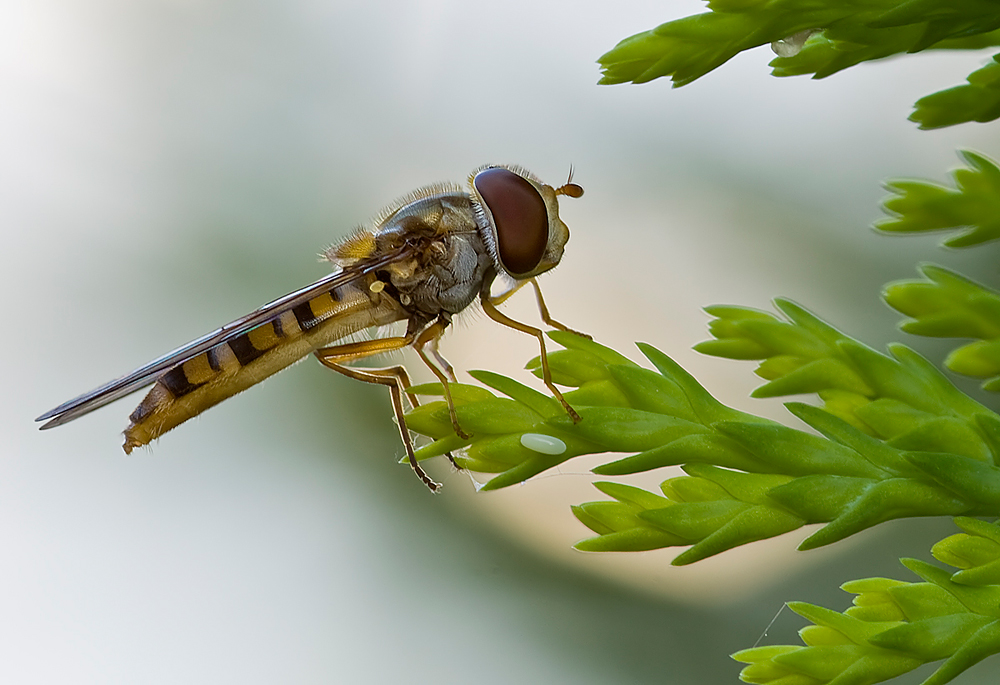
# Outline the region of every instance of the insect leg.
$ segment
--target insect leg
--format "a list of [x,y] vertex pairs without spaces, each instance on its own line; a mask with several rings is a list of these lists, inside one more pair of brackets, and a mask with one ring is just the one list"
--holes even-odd
[[[450,363],[439,354],[437,350],[437,343],[440,338],[435,338],[431,343],[432,347],[431,352],[437,361],[444,366],[444,370],[452,382],[457,382],[454,374],[454,370]],[[403,382],[403,390],[407,395],[408,400],[413,408],[420,406],[420,403],[416,395],[409,392],[410,380],[404,368],[401,366],[397,367],[401,372],[401,379]],[[455,469],[461,471],[463,469],[456,461],[451,451],[444,454]]]
[[438,346],[440,339],[440,335],[431,340],[428,346],[431,354],[440,367],[452,382],[457,382],[453,366],[439,353]]
[[581,419],[577,412],[572,408],[552,381],[545,346],[543,332],[539,329],[516,321],[508,317],[498,310],[489,297],[488,292],[483,292],[480,297],[484,312],[493,320],[510,328],[532,335],[538,339],[540,347],[540,357],[542,368],[542,379],[546,386],[562,405],[573,422],[578,423]]
[[[438,347],[440,339],[440,335],[432,339],[428,345],[431,354],[452,383],[457,381],[453,367],[439,352]],[[448,452],[444,454],[449,460],[454,468],[458,470],[464,470],[457,463],[452,453]],[[416,405],[417,401],[415,396],[410,396],[411,401]]]
[[456,434],[463,439],[468,440],[471,436],[463,431],[459,424],[457,414],[449,385],[449,376],[454,379],[453,369],[449,363],[444,362],[447,374],[432,363],[424,351],[424,346],[430,343],[432,354],[438,359],[443,360],[437,352],[437,342],[450,322],[439,317],[436,321],[420,333],[413,345],[421,359],[437,378],[441,382],[449,410],[449,414]]
[[[520,290],[520,289],[529,282],[525,280],[517,282],[513,287],[495,296],[490,295],[490,299],[494,305],[500,305]],[[529,279],[533,281],[535,279]]]
[[[357,348],[344,352],[342,348],[359,344],[352,343],[318,350],[314,353],[323,365],[346,376],[364,382],[383,385],[389,388],[395,418],[410,466],[421,481],[433,492],[438,491],[441,485],[430,478],[417,462],[409,432],[405,420],[405,409],[402,397],[411,384],[408,374],[402,366],[371,369],[358,369],[344,366],[338,362],[357,357]],[[418,406],[417,400],[411,396],[407,396],[413,406]]]
[[[440,336],[433,339],[430,344],[432,355],[438,363],[442,365],[443,369],[452,382],[457,382],[454,374],[454,370],[452,366],[437,350]],[[409,392],[410,380],[405,370],[402,366],[397,366],[401,373],[401,379],[403,382],[403,391],[407,393],[407,397],[412,407],[419,407],[420,403],[416,395]],[[453,467],[459,471],[464,470],[459,466],[451,452],[446,452],[445,455]]]
[[334,359],[339,362],[351,361],[401,349],[413,343],[416,336],[412,334],[401,336],[387,337],[341,344],[320,349],[315,352],[322,362],[324,358]]
[[[545,303],[539,286],[535,278],[531,278],[530,281],[535,291],[537,302],[542,320],[547,324],[556,329],[576,334],[589,340],[592,340],[592,336],[572,329],[552,319]],[[499,302],[494,302],[494,304],[499,304]]]
[[541,290],[535,277],[527,280],[519,282],[516,286],[496,296],[490,296],[490,301],[495,305],[500,305],[521,289],[522,287],[530,282],[535,291],[537,302],[542,320],[551,327],[578,335],[587,339],[593,339],[590,335],[574,330],[551,318],[547,307],[542,296]]

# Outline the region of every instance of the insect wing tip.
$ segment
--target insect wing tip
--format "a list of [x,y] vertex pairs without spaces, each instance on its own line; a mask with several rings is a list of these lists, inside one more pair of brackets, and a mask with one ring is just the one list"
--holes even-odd
[[34,420],[37,422],[42,421],[46,421],[47,419],[51,419],[39,427],[39,430],[45,430],[53,428],[58,426],[63,423],[59,417],[55,418],[50,418],[52,417],[48,414],[39,417]]
[[92,402],[94,393],[90,393],[66,402],[44,413],[36,418],[34,422],[47,421],[44,425],[40,426],[40,430],[51,429],[69,422],[82,415],[103,405]]
[[[64,405],[60,405],[60,406],[50,410],[42,414],[33,420],[37,422],[45,421],[51,419],[61,413],[63,409]],[[47,424],[41,428],[45,428],[48,424]]]

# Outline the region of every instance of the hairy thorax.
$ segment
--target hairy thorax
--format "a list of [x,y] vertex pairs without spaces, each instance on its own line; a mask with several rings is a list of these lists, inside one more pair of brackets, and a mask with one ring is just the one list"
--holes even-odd
[[466,193],[453,191],[430,194],[408,205],[405,210],[390,214],[370,231],[361,232],[327,253],[328,258],[344,267],[349,266],[356,258],[388,254],[406,244],[418,247],[411,257],[393,263],[373,273],[369,287],[375,296],[387,295],[397,302],[410,316],[413,322],[422,324],[443,315],[447,317],[464,309],[477,298],[485,282],[493,273],[493,262],[477,227],[470,199]]

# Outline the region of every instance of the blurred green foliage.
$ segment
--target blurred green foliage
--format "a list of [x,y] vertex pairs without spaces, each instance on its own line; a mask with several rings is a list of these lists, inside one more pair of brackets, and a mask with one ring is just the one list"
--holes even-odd
[[[452,386],[459,422],[472,438],[457,438],[444,401],[425,403],[408,414],[409,427],[433,439],[418,451],[421,459],[454,452],[458,466],[494,475],[484,489],[505,488],[582,454],[625,453],[593,469],[596,475],[613,477],[680,465],[686,475],[663,480],[657,493],[613,480],[594,482],[606,499],[573,506],[573,514],[595,535],[575,545],[585,551],[634,551],[687,546],[673,563],[685,564],[811,523],[826,524],[802,543],[801,550],[829,544],[882,522],[901,517],[953,515],[963,532],[935,544],[933,556],[959,570],[952,572],[912,558],[902,561],[923,583],[869,577],[842,586],[856,596],[853,607],[841,613],[796,601],[788,606],[814,624],[799,632],[805,646],[767,646],[737,652],[745,682],[779,685],[850,685],[883,682],[930,662],[944,661],[924,685],[942,685],[1000,648],[1000,526],[966,517],[1000,515],[1000,415],[958,390],[943,372],[908,347],[892,343],[885,355],[853,339],[788,299],[774,301],[782,316],[738,306],[710,306],[712,339],[695,346],[702,354],[758,362],[756,373],[766,381],[753,396],[817,395],[821,407],[792,401],[784,406],[814,432],[801,431],[724,406],[670,358],[650,345],[638,344],[654,372],[597,343],[563,331],[549,336],[566,349],[547,354],[554,382],[573,389],[564,395],[583,419],[574,424],[555,399],[492,372],[474,372],[474,377],[497,393],[473,386]],[[642,83],[669,76],[677,87],[703,76],[742,51],[769,43],[779,56],[770,63],[776,76],[810,74],[819,79],[865,61],[930,49],[968,50],[1000,45],[1000,4],[992,0],[875,0],[864,3],[781,0],[712,0],[706,13],[679,19],[626,39],[600,58],[603,84]],[[944,362],[952,372],[984,379],[983,389],[1000,392],[1000,294],[947,269],[922,264],[923,279],[889,284],[884,301],[907,317],[900,327],[910,334],[973,340],[957,347]],[[959,230],[943,244],[952,248],[981,245],[1000,237],[1000,168],[986,156],[962,151],[967,166],[953,172],[954,188],[920,180],[893,180],[884,208],[889,217],[875,225],[884,234]],[[910,118],[926,129],[1000,117],[1000,54],[961,85],[921,98]],[[443,394],[440,385],[414,387],[416,394]],[[539,358],[527,366],[541,377]]]
[[945,240],[944,244],[949,247],[967,247],[977,245],[1000,237],[1000,171],[995,162],[982,155],[969,151],[960,151],[960,155],[969,166],[953,171],[954,189],[931,182],[907,179],[889,181],[887,187],[894,195],[884,201],[883,207],[889,217],[875,223],[875,229],[889,233],[915,233],[961,229],[960,233]]
[[[675,20],[623,40],[598,59],[602,69],[601,84],[644,83],[667,76],[678,86],[686,85],[718,67],[742,51],[770,43],[779,56],[771,62],[774,76],[812,75],[820,79],[863,62],[930,49],[966,50],[1000,46],[1000,5],[990,0],[875,0],[859,3],[818,0],[806,3],[796,0],[713,0],[707,4],[711,11]],[[996,62],[968,76],[968,84],[929,95],[918,102],[911,118],[925,130],[970,121],[986,122],[1000,117],[1000,89]]]
[[955,521],[964,532],[937,543],[931,552],[938,560],[961,569],[953,573],[916,559],[905,559],[902,563],[925,582],[910,583],[884,578],[869,578],[845,583],[841,588],[856,595],[852,607],[841,613],[802,602],[790,602],[788,607],[813,623],[798,632],[805,646],[773,646],[752,648],[736,653],[733,658],[748,665],[740,675],[744,682],[762,684],[815,683],[871,683],[885,681],[931,661],[945,661],[922,685],[942,685],[981,660],[1000,651],[1000,526],[973,519],[959,518]]

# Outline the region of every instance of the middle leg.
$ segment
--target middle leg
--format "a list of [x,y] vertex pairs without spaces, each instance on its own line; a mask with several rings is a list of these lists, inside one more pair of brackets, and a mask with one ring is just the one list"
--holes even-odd
[[[412,345],[425,365],[431,370],[441,383],[446,401],[448,405],[450,418],[456,434],[464,440],[468,440],[472,436],[463,431],[458,421],[457,413],[450,388],[450,382],[454,381],[454,373],[450,364],[440,356],[437,349],[438,341],[451,321],[440,316],[437,320],[420,333]],[[423,348],[429,345],[433,356],[442,362],[445,370],[439,368],[431,362]]]

